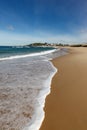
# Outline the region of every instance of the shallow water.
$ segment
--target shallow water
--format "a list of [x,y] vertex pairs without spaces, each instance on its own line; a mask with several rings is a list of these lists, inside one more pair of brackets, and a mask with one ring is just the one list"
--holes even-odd
[[56,70],[49,60],[48,59],[59,56],[65,54],[65,51],[61,50],[56,50],[56,52],[51,53],[47,55],[29,57],[23,58],[15,59],[0,61],[0,129],[3,130],[23,130],[21,129],[28,130],[37,130],[39,129],[44,117],[44,113],[43,109],[46,95],[50,93],[50,88],[51,80],[56,71]]

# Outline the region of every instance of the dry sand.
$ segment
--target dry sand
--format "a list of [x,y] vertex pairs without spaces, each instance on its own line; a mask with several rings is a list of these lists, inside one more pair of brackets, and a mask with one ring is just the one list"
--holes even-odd
[[53,60],[53,64],[58,68],[58,73],[54,76],[52,84],[52,89],[51,94],[47,97],[46,101],[45,112],[46,112],[45,119],[40,130],[87,130],[87,48],[82,48],[82,47],[80,48],[70,48],[70,54],[57,58]]

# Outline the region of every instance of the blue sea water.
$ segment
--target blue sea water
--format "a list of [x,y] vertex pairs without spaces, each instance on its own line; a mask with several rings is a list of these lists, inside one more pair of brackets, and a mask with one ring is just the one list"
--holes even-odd
[[9,56],[23,55],[35,53],[39,53],[45,51],[52,50],[55,48],[49,47],[34,47],[20,46],[0,46],[0,58],[11,57]]

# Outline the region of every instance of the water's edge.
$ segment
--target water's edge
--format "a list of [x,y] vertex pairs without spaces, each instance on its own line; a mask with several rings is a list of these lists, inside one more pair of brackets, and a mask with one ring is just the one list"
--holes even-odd
[[[54,70],[54,72],[51,72],[50,76],[48,77],[44,84],[44,87],[40,92],[37,98],[37,101],[39,104],[40,105],[35,107],[35,112],[31,121],[27,127],[22,130],[39,130],[42,124],[45,117],[45,113],[44,110],[46,98],[50,93],[51,91],[51,86],[52,80],[54,76],[57,72],[58,70],[57,71],[56,66],[55,68],[51,61],[49,61],[51,65]],[[48,87],[45,87],[46,86]]]
[[[40,92],[37,98],[37,101],[40,105],[36,107],[35,108],[35,112],[31,121],[27,127],[22,130],[39,130],[40,129],[45,117],[45,113],[44,109],[46,101],[46,97],[51,93],[51,88],[52,80],[55,75],[58,71],[58,69],[53,65],[54,64],[50,61],[56,58],[55,56],[54,58],[48,59],[48,63],[49,61],[51,65],[54,70],[54,72],[51,72],[50,76],[48,77],[44,84],[44,88],[46,86],[47,86],[46,89],[43,88]],[[59,50],[64,52],[59,54],[61,55],[56,56],[59,57],[67,54],[67,49],[64,50],[60,49]],[[56,52],[56,51],[57,50],[53,51]]]
[[0,93],[2,98],[1,99],[0,109],[2,112],[1,116],[0,117],[0,128],[6,130],[14,129],[17,130],[39,130],[42,124],[45,117],[45,113],[44,110],[46,98],[49,93],[50,95],[51,89],[51,87],[52,79],[58,70],[55,67],[51,61],[57,57],[59,57],[66,54],[66,49],[65,51],[62,47],[61,49],[56,49],[48,51],[40,52],[42,53],[37,53],[26,55],[22,55],[20,56],[18,55],[14,57],[15,56],[8,57],[4,59],[1,59],[0,57],[1,62],[0,60]]

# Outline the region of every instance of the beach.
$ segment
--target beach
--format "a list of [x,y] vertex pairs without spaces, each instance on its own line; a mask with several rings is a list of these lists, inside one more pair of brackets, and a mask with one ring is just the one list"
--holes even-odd
[[53,60],[52,62],[54,65],[58,70],[58,71],[53,78],[52,82],[51,91],[51,92],[48,97],[47,95],[46,102],[44,110],[45,108],[45,118],[40,129],[41,130],[87,130],[87,48],[83,47],[79,47],[77,48],[71,47],[73,48],[69,48],[69,54],[64,56],[59,57]]

